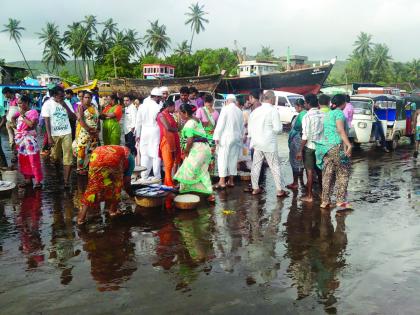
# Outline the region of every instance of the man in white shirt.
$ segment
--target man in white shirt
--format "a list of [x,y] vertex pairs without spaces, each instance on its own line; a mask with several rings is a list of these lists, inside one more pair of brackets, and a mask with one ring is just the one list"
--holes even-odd
[[125,146],[129,148],[131,153],[135,156],[137,155],[137,150],[135,146],[135,130],[137,110],[136,106],[133,103],[133,97],[130,95],[126,95],[123,97],[124,107],[125,105],[124,128],[125,142]]
[[71,107],[68,106],[64,101],[64,89],[58,86],[49,91],[52,97],[45,102],[42,107],[41,114],[45,118],[46,129],[48,137],[48,143],[51,148],[51,157],[56,160],[62,160],[64,173],[64,188],[70,188],[70,180],[71,168],[73,160],[72,149],[72,132],[69,118],[72,119],[77,119]]
[[226,188],[226,177],[229,176],[227,186],[232,187],[234,186],[233,176],[237,176],[237,164],[241,148],[244,125],[242,112],[236,103],[236,97],[233,95],[228,95],[226,99],[226,104],[222,109],[214,131],[213,138],[218,148],[217,157],[219,178],[219,182],[216,188]]
[[[297,154],[296,159],[303,159],[304,165],[306,172],[307,178],[306,191],[306,195],[301,198],[302,201],[307,202],[313,202],[313,191],[314,172],[316,172],[318,177],[320,187],[322,187],[322,173],[316,165],[315,147],[315,143],[321,139],[323,132],[323,124],[325,113],[319,110],[319,101],[315,94],[309,94],[305,96],[305,103],[307,104],[308,112],[303,118],[302,123],[302,140],[300,153]],[[322,98],[329,102],[329,97],[325,95]],[[326,102],[322,102],[324,106]]]
[[141,165],[148,169],[142,173],[142,178],[146,179],[149,175],[152,168],[153,170],[154,177],[161,179],[161,159],[159,158],[160,130],[156,120],[157,116],[161,109],[161,105],[159,105],[162,94],[159,88],[154,88],[151,92],[151,96],[145,99],[143,103],[138,109],[137,114],[135,128],[136,136],[136,140],[140,142],[139,145],[141,160]]
[[251,113],[248,124],[248,136],[250,139],[250,145],[254,150],[251,172],[252,194],[259,194],[263,191],[259,187],[258,183],[262,165],[265,158],[271,170],[277,190],[277,197],[282,198],[288,195],[283,189],[283,180],[281,172],[280,163],[277,144],[278,140],[278,136],[282,131],[282,126],[278,111],[272,106],[275,102],[275,96],[274,92],[270,90],[264,93],[262,104]]

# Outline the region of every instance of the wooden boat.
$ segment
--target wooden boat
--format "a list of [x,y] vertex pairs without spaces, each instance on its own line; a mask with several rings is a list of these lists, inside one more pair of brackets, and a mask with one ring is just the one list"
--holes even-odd
[[248,94],[253,91],[258,90],[275,90],[282,91],[304,95],[310,93],[317,94],[326,80],[336,60],[332,59],[329,63],[321,66],[292,70],[281,72],[275,72],[267,74],[255,75],[244,77],[240,77],[226,78],[222,79],[216,90],[217,93],[226,94]]
[[69,87],[74,93],[78,93],[80,91],[89,90],[93,90],[97,85],[98,81],[99,80],[95,79],[94,80],[87,84],[82,85],[74,87]]
[[136,79],[124,78],[110,79],[109,83],[110,85],[110,90],[114,93],[127,93],[142,97],[150,95],[151,90],[155,87],[165,86],[169,88],[169,93],[177,93],[182,86],[192,87],[192,86],[196,87],[200,91],[208,91],[213,93],[221,81],[221,80],[225,72],[223,70],[221,74],[201,76],[197,77],[164,78],[148,79]]

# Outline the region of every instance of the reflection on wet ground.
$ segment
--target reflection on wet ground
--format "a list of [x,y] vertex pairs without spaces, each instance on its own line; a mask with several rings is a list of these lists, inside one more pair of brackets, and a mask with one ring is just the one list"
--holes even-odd
[[[7,314],[140,314],[161,314],[165,313],[194,314],[206,313],[219,314],[256,313],[315,314],[420,314],[417,292],[420,288],[420,171],[409,146],[403,146],[397,151],[388,155],[369,147],[355,153],[349,196],[356,209],[351,212],[321,211],[318,203],[308,206],[299,201],[300,191],[282,201],[276,199],[270,172],[266,175],[267,194],[257,197],[242,193],[243,183],[232,189],[218,193],[216,206],[203,205],[196,211],[179,211],[160,209],[139,209],[127,200],[124,207],[134,209],[132,214],[112,222],[102,214],[84,228],[77,228],[74,222],[81,191],[62,192],[55,167],[46,168],[46,188],[41,192],[19,190],[9,198],[0,199],[0,314]],[[286,160],[283,167],[288,181],[292,178]]]

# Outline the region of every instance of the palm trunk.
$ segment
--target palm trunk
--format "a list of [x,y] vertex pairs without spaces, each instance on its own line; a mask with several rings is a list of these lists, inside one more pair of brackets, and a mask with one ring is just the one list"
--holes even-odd
[[25,63],[31,74],[32,78],[35,78],[33,73],[26,59],[20,46],[17,40],[15,38],[15,41],[23,57]]
[[192,35],[190,42],[189,53],[191,55],[192,48],[192,44],[194,35],[195,32],[193,30]]

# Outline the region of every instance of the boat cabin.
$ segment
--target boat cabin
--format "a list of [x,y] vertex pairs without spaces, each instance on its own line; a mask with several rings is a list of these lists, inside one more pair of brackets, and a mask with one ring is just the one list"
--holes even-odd
[[383,95],[381,94],[390,95],[401,96],[401,90],[397,88],[391,87],[359,87],[357,91],[357,94],[368,94]]
[[278,64],[270,62],[265,62],[267,61],[262,62],[255,60],[251,61],[245,61],[242,63],[238,65],[238,68],[239,76],[242,77],[258,76],[263,75],[279,72],[278,69]]
[[175,66],[167,64],[144,64],[143,67],[143,75],[144,79],[169,78],[174,78]]

